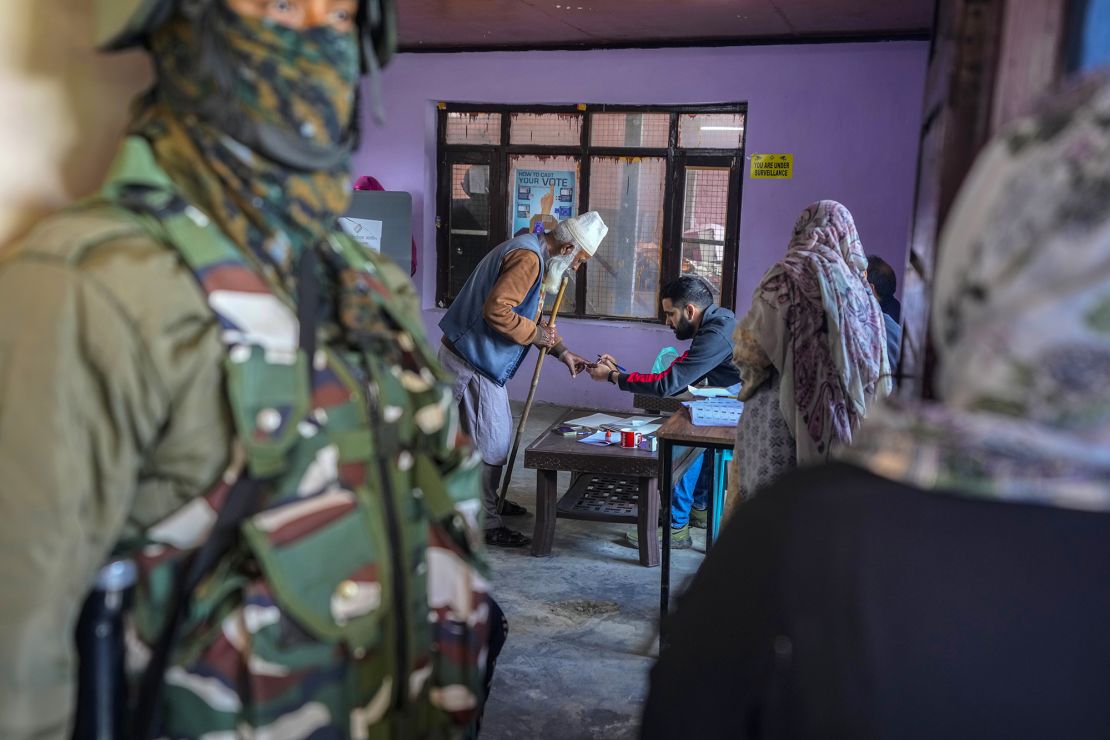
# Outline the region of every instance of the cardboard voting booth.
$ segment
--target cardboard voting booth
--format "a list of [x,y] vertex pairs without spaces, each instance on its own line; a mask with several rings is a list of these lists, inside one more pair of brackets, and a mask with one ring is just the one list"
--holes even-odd
[[387,191],[354,191],[348,211],[339,219],[343,229],[366,248],[380,253],[394,261],[408,274],[412,270],[411,253],[412,235],[411,226],[412,200],[409,192]]

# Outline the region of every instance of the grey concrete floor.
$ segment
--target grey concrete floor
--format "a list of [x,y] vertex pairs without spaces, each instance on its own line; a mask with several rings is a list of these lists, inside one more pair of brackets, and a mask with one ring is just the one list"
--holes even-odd
[[[481,736],[486,740],[601,739],[636,738],[650,670],[657,655],[660,569],[640,566],[635,549],[620,544],[630,526],[558,519],[552,556],[545,558],[532,557],[529,549],[490,548],[494,594],[509,618],[509,638],[499,660]],[[523,449],[564,411],[562,407],[537,405],[531,412],[512,477],[509,498],[527,507],[530,515],[506,519],[506,524],[531,536],[534,524],[536,472],[523,468]],[[686,582],[703,560],[705,530],[694,530],[694,549],[672,552],[672,594]],[[560,473],[560,496],[569,484],[569,473]],[[519,418],[520,404],[513,404],[514,415]]]

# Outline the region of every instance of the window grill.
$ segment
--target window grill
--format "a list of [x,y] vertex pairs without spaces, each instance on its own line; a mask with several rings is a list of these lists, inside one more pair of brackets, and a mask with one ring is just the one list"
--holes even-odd
[[738,256],[739,208],[746,106],[740,103],[697,106],[515,106],[447,103],[439,111],[438,302],[443,307],[455,297],[476,264],[495,246],[516,234],[534,231],[539,223],[549,232],[560,220],[587,210],[598,210],[610,229],[597,254],[577,273],[564,300],[562,313],[576,317],[660,321],[658,294],[663,283],[682,274],[697,274],[710,282],[717,301],[733,306]]
[[501,113],[463,112],[448,112],[447,116],[445,137],[448,144],[463,144],[492,145],[500,143],[501,135]]
[[665,113],[628,113],[596,113],[591,116],[591,145],[598,147],[630,147],[667,148],[670,126],[670,115]]
[[578,146],[581,138],[582,115],[574,113],[512,113],[510,117],[510,143],[516,145],[551,145]]
[[744,126],[744,115],[737,113],[735,114],[683,114],[679,116],[678,138],[680,147],[691,149],[721,149],[738,148],[743,138]]
[[715,301],[720,303],[726,242],[725,238],[728,207],[729,173],[728,168],[687,167],[685,171],[685,187],[681,241],[681,273],[702,277],[708,281],[713,291]]

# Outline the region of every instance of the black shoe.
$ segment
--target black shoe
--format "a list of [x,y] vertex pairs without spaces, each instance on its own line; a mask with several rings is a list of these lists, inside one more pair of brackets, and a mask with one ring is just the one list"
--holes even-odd
[[524,547],[531,543],[531,539],[519,532],[515,531],[503,526],[493,529],[485,531],[485,541],[487,545],[494,546],[512,548]]
[[521,505],[506,499],[503,503],[501,511],[501,516],[523,516],[528,514],[528,510]]

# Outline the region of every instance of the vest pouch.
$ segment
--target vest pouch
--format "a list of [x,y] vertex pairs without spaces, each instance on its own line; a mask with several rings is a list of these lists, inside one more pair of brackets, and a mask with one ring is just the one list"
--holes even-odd
[[392,655],[385,650],[382,631],[387,597],[378,576],[379,562],[372,543],[386,540],[353,493],[334,486],[318,494],[285,500],[254,515],[242,528],[244,540],[235,557],[225,559],[201,587],[183,643],[191,648],[177,659],[167,674],[163,731],[167,737],[197,737],[196,728],[224,729],[228,737],[276,737],[339,736],[334,728],[367,727],[371,738],[383,737],[392,688]]
[[[350,651],[340,641],[317,634],[285,603],[268,574],[259,575],[248,553],[242,550],[235,557],[224,559],[199,589],[164,681],[160,735],[167,737],[197,737],[199,727],[215,736],[240,737],[299,737],[330,724],[329,711],[367,704],[380,689],[380,684],[359,690],[351,685],[345,665],[355,656],[372,662],[380,651]],[[365,642],[376,646],[381,641],[376,637]]]
[[[276,737],[304,736],[317,724],[327,726],[338,709],[369,706],[379,694],[388,696],[389,662],[382,648],[381,594],[376,553],[371,543],[385,541],[379,522],[370,522],[354,494],[332,483],[310,496],[291,495],[253,515],[242,527],[243,539],[218,562],[194,593],[164,685],[163,732],[168,737],[196,737],[196,727],[246,734],[245,728]],[[159,544],[145,547],[138,554],[143,594],[132,614],[133,639],[129,645],[133,679],[140,680],[149,649],[161,633],[176,579],[195,550]],[[210,495],[195,499],[159,530],[170,541],[179,540],[201,516],[200,510],[225,497],[230,485],[223,481]],[[316,460],[333,460],[334,447],[318,443]],[[303,717],[292,710],[307,706],[315,707]],[[376,716],[368,713],[364,722],[372,726]]]
[[381,618],[391,599],[386,588],[389,575],[381,572],[388,567],[388,555],[379,551],[388,540],[380,517],[370,516],[358,494],[336,485],[315,495],[286,501],[256,514],[243,529],[247,542],[262,569],[277,604],[289,613],[308,632],[324,640],[346,643],[355,652],[374,650],[381,641]]
[[299,350],[291,362],[277,361],[266,355],[271,351],[259,346],[240,345],[231,349],[224,363],[231,409],[238,437],[246,452],[248,469],[255,478],[272,478],[284,472],[288,464],[286,452],[301,438],[298,426],[304,420],[309,409],[311,396],[308,381],[308,360]]

